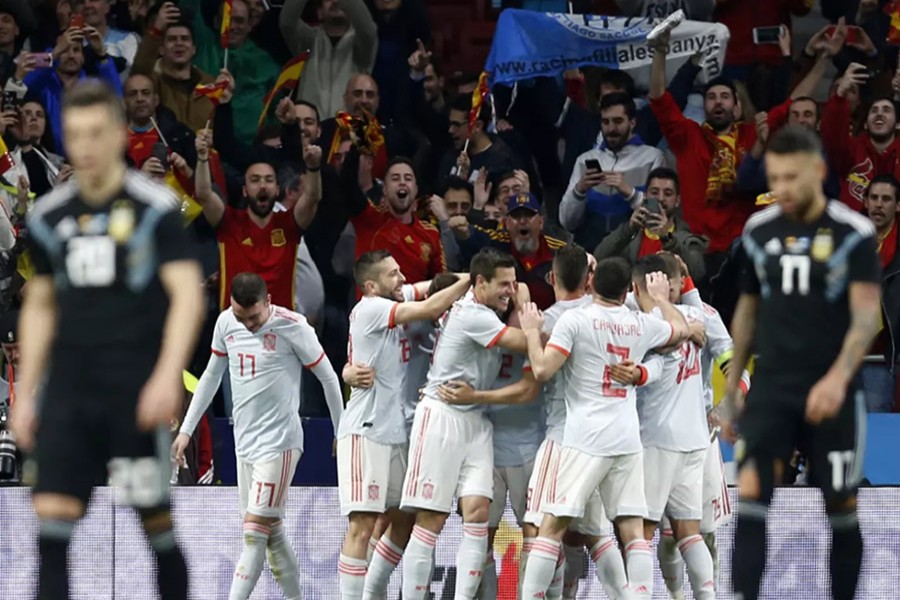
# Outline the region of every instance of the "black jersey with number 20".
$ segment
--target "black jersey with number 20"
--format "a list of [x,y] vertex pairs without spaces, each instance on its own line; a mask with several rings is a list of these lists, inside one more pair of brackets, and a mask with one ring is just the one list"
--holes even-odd
[[59,317],[56,344],[89,346],[101,348],[116,344],[153,354],[159,347],[169,301],[158,276],[159,265],[171,261],[194,258],[183,225],[178,202],[171,190],[150,180],[140,172],[128,170],[122,188],[111,202],[101,207],[91,207],[83,201],[74,182],[66,183],[38,199],[28,219],[32,258],[37,274],[54,276]]
[[776,204],[752,216],[745,226],[742,242],[748,257],[748,268],[744,269],[741,284],[742,293],[760,296],[755,329],[756,375],[777,382],[801,382],[811,386],[830,368],[839,353],[850,322],[848,287],[853,282],[880,282],[880,269],[874,237],[874,227],[868,219],[839,202],[830,200],[822,214],[815,222],[807,223],[791,220],[783,214],[780,206]]

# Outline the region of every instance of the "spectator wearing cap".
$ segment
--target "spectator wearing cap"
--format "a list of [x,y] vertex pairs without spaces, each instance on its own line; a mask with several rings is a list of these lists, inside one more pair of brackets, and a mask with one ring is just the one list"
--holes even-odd
[[869,412],[891,412],[894,406],[897,381],[897,365],[900,358],[900,274],[900,236],[898,232],[898,201],[900,197],[900,182],[892,175],[880,175],[873,179],[867,190],[865,201],[865,211],[875,228],[882,273],[882,328],[871,348],[870,354],[884,355],[884,363],[864,363],[860,370],[863,389],[865,393]]
[[[560,223],[573,234],[576,242],[586,248],[594,248],[611,232],[627,222],[632,209],[637,208],[641,190],[647,181],[649,173],[663,165],[664,159],[661,150],[644,144],[640,136],[634,133],[637,124],[635,103],[626,93],[616,92],[604,96],[601,100],[601,129],[603,140],[598,147],[583,154],[577,160],[567,189],[560,206]],[[600,171],[590,167],[599,165]]]
[[81,10],[85,24],[96,29],[102,37],[107,55],[115,59],[123,59],[115,62],[123,82],[127,77],[135,58],[140,41],[140,36],[133,32],[120,30],[110,26],[108,21],[111,7],[110,0],[84,0]]
[[[732,241],[739,236],[748,217],[756,208],[753,194],[741,194],[735,190],[738,169],[743,158],[757,141],[757,127],[754,123],[737,121],[738,103],[735,85],[730,79],[719,77],[708,82],[703,91],[705,120],[702,125],[685,117],[666,88],[666,57],[670,35],[665,34],[653,42],[654,54],[651,67],[649,93],[651,106],[667,142],[677,161],[677,170],[681,178],[682,213],[692,232],[707,237],[709,241],[706,273],[708,277],[717,271]],[[824,53],[814,68],[793,90],[791,97],[807,96],[817,84],[829,61]],[[764,123],[766,132],[772,133],[787,122],[791,98],[768,112]]]
[[477,225],[470,226],[468,238],[464,239],[458,237],[464,264],[486,244],[510,253],[516,260],[517,281],[526,283],[530,291],[532,301],[542,310],[547,308],[555,302],[550,276],[554,254],[556,250],[565,245],[565,241],[543,234],[544,218],[540,213],[541,207],[536,196],[529,192],[522,192],[509,198],[507,202],[507,212],[504,218],[504,228],[495,230],[487,229]]
[[[53,62],[52,66],[36,68],[27,73],[22,80],[30,95],[39,99],[44,108],[53,133],[55,137],[55,147],[57,151],[63,151],[61,114],[64,94],[79,81],[89,76],[84,68],[88,57],[96,67],[96,77],[106,83],[120,96],[122,95],[122,84],[115,66],[107,53],[102,39],[96,31],[69,27],[59,36],[55,47],[52,52]],[[84,39],[89,43],[83,46]]]
[[322,0],[318,9],[319,26],[310,26],[301,17],[309,0],[286,0],[282,8],[280,19],[281,32],[294,56],[309,49],[310,54],[297,90],[297,97],[316,106],[323,115],[333,115],[342,108],[344,92],[351,77],[357,73],[371,73],[374,65],[378,42],[376,25],[370,12],[362,0]]
[[638,192],[637,205],[628,222],[623,223],[596,247],[594,254],[598,261],[606,258],[618,256],[625,258],[633,265],[639,257],[664,251],[680,256],[684,261],[691,275],[699,280],[704,277],[704,255],[707,243],[705,239],[692,234],[687,224],[677,215],[681,200],[678,174],[673,170],[662,166],[650,172],[646,184],[646,192]]
[[160,103],[174,113],[176,119],[195,132],[204,128],[215,106],[207,97],[199,97],[193,92],[195,85],[212,83],[215,78],[193,65],[196,48],[193,32],[189,24],[181,20],[179,9],[169,1],[162,5],[141,41],[132,69],[132,74],[142,74],[151,78]]
[[4,312],[0,318],[0,345],[3,355],[3,368],[0,374],[0,403],[12,404],[15,399],[16,377],[20,353],[17,329],[19,314],[18,310],[12,309]]

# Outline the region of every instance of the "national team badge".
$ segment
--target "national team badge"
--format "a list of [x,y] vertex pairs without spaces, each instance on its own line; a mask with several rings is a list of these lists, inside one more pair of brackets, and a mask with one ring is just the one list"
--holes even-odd
[[810,252],[812,259],[819,262],[825,262],[832,256],[834,249],[834,243],[831,230],[827,228],[823,228],[818,230],[812,241]]
[[265,333],[263,337],[263,345],[264,351],[273,352],[276,350],[276,342],[277,338],[276,334],[272,333]]
[[286,245],[286,239],[283,228],[272,229],[271,236],[271,245],[274,247],[280,247]]
[[107,229],[108,236],[116,242],[121,244],[127,242],[133,236],[135,225],[135,213],[131,202],[127,200],[119,200],[113,203],[110,213]]
[[430,500],[433,498],[434,486],[430,483],[425,483],[422,488],[422,495],[423,499]]
[[371,501],[377,501],[379,498],[379,485],[373,484],[368,486],[368,499]]
[[430,244],[426,243],[420,243],[420,255],[422,261],[427,262],[430,260],[431,251],[432,249]]
[[782,246],[781,242],[779,238],[772,238],[765,244],[764,248],[765,252],[770,255],[776,255],[782,253]]

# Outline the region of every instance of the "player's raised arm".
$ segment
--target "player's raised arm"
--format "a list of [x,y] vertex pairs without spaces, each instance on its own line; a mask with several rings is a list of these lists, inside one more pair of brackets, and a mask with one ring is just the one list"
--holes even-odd
[[195,143],[197,154],[197,162],[195,170],[195,193],[197,201],[201,205],[204,216],[209,224],[214,228],[218,226],[222,220],[225,212],[225,204],[221,197],[213,191],[211,174],[209,166],[209,154],[212,142],[212,133],[208,130],[202,130],[196,136]]
[[656,272],[645,275],[646,291],[656,304],[662,314],[662,318],[672,326],[671,340],[666,345],[679,344],[690,337],[691,330],[684,316],[669,300],[669,285],[667,276],[663,273]]
[[464,295],[470,286],[469,274],[461,274],[457,282],[450,286],[433,294],[426,299],[421,301],[397,303],[392,321],[396,324],[404,324],[416,321],[435,321],[458,299]]
[[20,381],[17,387],[17,397],[12,409],[10,426],[18,445],[24,450],[29,451],[33,446],[34,435],[37,422],[35,399],[38,383],[47,366],[47,358],[55,336],[58,312],[53,277],[48,274],[38,274],[29,279],[20,316]]
[[571,334],[567,315],[563,315],[555,327],[550,340],[544,348],[542,336],[543,316],[534,303],[526,303],[523,307],[519,317],[527,344],[528,356],[535,378],[541,382],[546,382],[563,366],[571,351],[574,338]]

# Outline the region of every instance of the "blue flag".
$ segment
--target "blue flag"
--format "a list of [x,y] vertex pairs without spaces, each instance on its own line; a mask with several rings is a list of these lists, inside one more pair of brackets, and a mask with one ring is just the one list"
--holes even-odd
[[[491,84],[509,84],[526,79],[557,76],[566,70],[590,65],[624,70],[631,73],[639,87],[645,85],[653,53],[646,43],[646,37],[656,24],[648,19],[538,12],[506,8],[500,15],[485,69],[491,76]],[[686,21],[673,31],[667,58],[667,74],[673,77],[678,65],[695,53],[704,52],[708,55],[701,77],[701,82],[719,74],[729,34],[727,28],[720,24]]]

